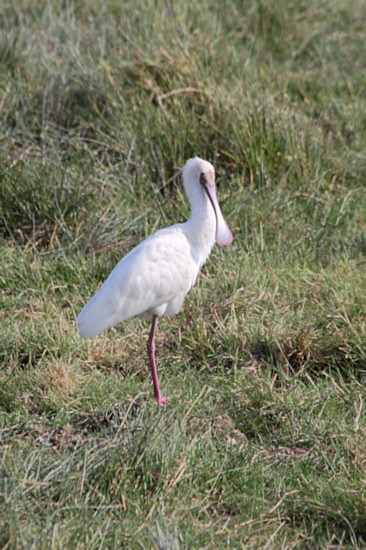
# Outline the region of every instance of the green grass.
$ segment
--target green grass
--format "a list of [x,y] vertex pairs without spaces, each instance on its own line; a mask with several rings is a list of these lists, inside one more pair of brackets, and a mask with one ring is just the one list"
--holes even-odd
[[[365,112],[366,7],[361,0],[256,1],[100,2],[2,1],[0,9],[0,445],[0,544],[1,548],[145,548],[364,548],[366,544],[366,279]],[[124,253],[156,229],[186,219],[190,211],[180,183],[180,170],[186,159],[197,154],[215,163],[221,207],[235,238],[228,249],[215,248],[177,318],[161,320],[156,341],[162,392],[171,397],[172,406],[159,410],[154,402],[146,352],[149,323],[133,319],[89,341],[79,339],[73,319]]]

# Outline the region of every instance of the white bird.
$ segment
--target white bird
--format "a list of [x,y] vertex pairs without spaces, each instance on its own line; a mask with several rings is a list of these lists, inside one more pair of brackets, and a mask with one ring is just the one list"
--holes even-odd
[[200,269],[207,259],[215,242],[222,246],[226,246],[232,243],[232,234],[223,217],[216,195],[214,167],[208,162],[198,157],[187,160],[183,170],[183,184],[191,206],[191,216],[189,220],[157,231],[134,248],[122,258],[96,293],[78,314],[77,321],[80,336],[84,338],[92,337],[113,326],[132,317],[153,318],[147,346],[154,388],[154,395],[159,405],[168,405],[169,399],[161,396],[155,359],[155,345],[154,341],[158,318],[164,314],[171,316],[176,315],[181,309],[184,298],[194,284]]

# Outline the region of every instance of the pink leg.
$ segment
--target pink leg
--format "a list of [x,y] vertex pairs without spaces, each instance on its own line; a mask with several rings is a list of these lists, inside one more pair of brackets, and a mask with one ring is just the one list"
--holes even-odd
[[157,370],[155,358],[155,344],[154,339],[157,326],[158,317],[157,315],[153,315],[151,328],[149,338],[147,344],[147,349],[149,357],[154,389],[154,395],[159,405],[164,406],[169,404],[169,398],[162,397],[159,386]]

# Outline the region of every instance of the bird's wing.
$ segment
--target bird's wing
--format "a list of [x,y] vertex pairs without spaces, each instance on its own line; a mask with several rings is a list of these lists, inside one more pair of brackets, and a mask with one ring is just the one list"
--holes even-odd
[[129,252],[116,266],[99,290],[84,307],[77,318],[80,336],[91,337],[116,324],[131,317],[137,316],[170,302],[180,296],[182,300],[194,283],[198,272],[198,266],[192,255],[191,249],[183,230],[179,224],[178,225],[158,231]]

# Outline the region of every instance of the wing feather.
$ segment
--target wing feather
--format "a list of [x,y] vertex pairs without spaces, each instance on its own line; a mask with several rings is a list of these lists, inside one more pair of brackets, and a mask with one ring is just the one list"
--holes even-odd
[[179,311],[183,299],[194,283],[197,276],[199,267],[192,255],[190,245],[180,223],[175,226],[160,230],[134,248],[118,263],[98,291],[84,307],[77,318],[79,332],[82,337],[89,337],[94,336],[122,321],[135,316],[151,315],[157,310],[164,312],[169,304],[174,301],[173,314]]

